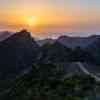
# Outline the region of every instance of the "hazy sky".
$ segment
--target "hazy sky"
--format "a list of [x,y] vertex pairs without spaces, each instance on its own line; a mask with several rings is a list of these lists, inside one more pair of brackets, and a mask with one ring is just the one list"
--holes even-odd
[[[22,28],[26,28],[30,30],[35,33],[36,32],[41,32],[40,36],[41,35],[46,35],[42,33],[52,32],[50,33],[57,32],[59,33],[64,32],[100,32],[100,0],[0,0],[0,30],[6,30],[4,29],[11,30],[18,30]],[[35,35],[37,35],[36,33]]]

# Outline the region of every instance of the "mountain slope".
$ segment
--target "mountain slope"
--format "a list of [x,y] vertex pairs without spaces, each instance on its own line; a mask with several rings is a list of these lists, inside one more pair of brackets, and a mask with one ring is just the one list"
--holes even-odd
[[63,36],[59,37],[56,41],[64,45],[65,46],[69,47],[70,48],[74,48],[78,47],[85,48],[89,45],[91,44],[99,38],[100,38],[100,36],[96,35],[92,35],[94,36],[84,37],[73,37]]
[[37,44],[33,39],[30,34],[30,33],[24,30],[23,31],[15,33],[15,34],[5,40],[1,42],[0,43],[0,62],[1,60],[0,65],[0,74],[1,74],[0,76],[3,77],[1,76],[6,77],[8,74],[8,78],[11,73],[14,73],[12,74],[18,73],[22,70],[27,68],[30,67],[35,59],[37,52],[38,45]]
[[4,31],[2,32],[1,30],[0,35],[0,41],[2,41],[6,39],[12,35],[13,33],[12,32]]
[[42,54],[43,54],[41,60],[50,61],[53,63],[54,62],[66,62],[69,58],[69,56],[71,53],[72,52],[71,49],[66,47],[61,44],[61,43],[56,42],[52,44],[48,43],[44,44],[41,48]]
[[97,38],[94,42],[87,46],[87,48],[86,48],[88,52],[90,52],[94,58],[94,61],[97,62],[95,63],[100,65],[100,37],[97,37]]

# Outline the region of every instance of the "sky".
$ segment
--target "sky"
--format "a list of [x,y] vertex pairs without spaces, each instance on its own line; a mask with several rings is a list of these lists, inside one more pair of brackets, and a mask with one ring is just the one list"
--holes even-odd
[[57,34],[68,33],[75,33],[70,35],[84,35],[86,33],[99,33],[100,31],[100,0],[0,0],[0,31],[7,30],[12,31],[16,31],[20,30],[24,28],[27,29],[32,32],[32,35],[35,36],[45,37],[54,35],[55,37],[55,32],[57,36]]

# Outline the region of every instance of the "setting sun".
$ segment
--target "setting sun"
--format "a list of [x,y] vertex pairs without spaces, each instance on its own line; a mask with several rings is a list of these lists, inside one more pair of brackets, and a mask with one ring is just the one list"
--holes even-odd
[[37,18],[30,16],[32,17],[27,17],[26,21],[27,19],[27,25],[31,26],[35,26],[37,23]]

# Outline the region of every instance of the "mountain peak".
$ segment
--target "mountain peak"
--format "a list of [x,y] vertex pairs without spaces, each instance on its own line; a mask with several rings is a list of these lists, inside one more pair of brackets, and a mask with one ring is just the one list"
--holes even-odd
[[27,29],[23,29],[19,32],[26,33],[28,32]]
[[59,37],[58,40],[62,39],[71,38],[65,35],[63,35]]
[[20,31],[15,33],[14,35],[18,36],[27,37],[31,37],[30,31],[29,33],[26,29],[24,29]]

